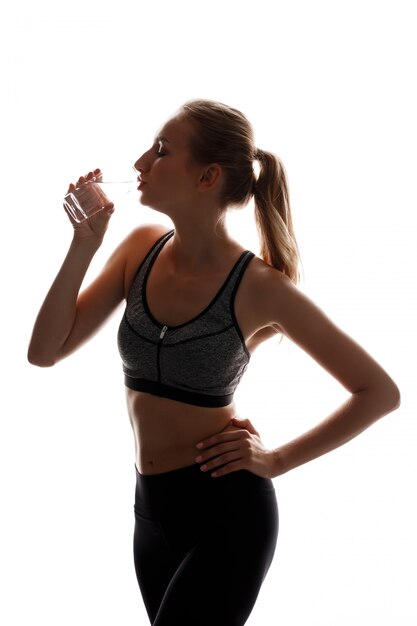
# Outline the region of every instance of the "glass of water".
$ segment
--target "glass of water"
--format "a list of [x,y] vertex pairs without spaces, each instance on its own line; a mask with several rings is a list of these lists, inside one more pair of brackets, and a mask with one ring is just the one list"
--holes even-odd
[[[104,179],[101,172],[95,176],[76,187],[67,193],[63,200],[63,204],[64,208],[72,219],[78,223],[82,222],[101,210],[110,202],[114,200],[116,196],[124,195],[136,190],[139,182],[134,177],[134,173],[125,180],[110,180]],[[133,171],[137,174],[136,170]]]

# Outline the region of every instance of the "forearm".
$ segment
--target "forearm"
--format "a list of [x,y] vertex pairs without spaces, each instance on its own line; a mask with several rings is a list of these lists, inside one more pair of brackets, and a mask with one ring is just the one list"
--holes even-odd
[[384,415],[396,409],[399,405],[399,393],[394,383],[389,383],[379,389],[367,389],[353,393],[347,401],[326,419],[307,432],[273,451],[273,475],[277,476],[308,462],[341,446],[357,436]]
[[101,242],[90,239],[78,240],[74,238],[63,263],[39,311],[34,327],[28,351],[28,358],[31,363],[43,366],[54,365],[56,355],[68,337],[74,324],[76,314],[77,298],[84,278],[91,261]]

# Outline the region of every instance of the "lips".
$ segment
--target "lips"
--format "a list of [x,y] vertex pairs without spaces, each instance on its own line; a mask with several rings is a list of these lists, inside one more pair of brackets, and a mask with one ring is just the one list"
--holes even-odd
[[146,182],[142,180],[139,180],[139,183],[138,190],[142,190],[143,188],[146,184]]

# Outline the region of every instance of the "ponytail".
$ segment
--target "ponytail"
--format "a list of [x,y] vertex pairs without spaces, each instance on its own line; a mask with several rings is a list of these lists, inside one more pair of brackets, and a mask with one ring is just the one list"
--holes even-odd
[[[255,216],[260,242],[260,253],[265,262],[286,274],[295,284],[299,280],[299,254],[292,224],[287,179],[283,165],[276,155],[255,148],[252,126],[244,115],[238,110],[221,103],[209,100],[196,99],[186,102],[179,111],[191,123],[190,146],[191,154],[196,162],[205,164],[218,163],[223,169],[225,175],[221,201],[223,208],[245,206],[254,194]],[[254,170],[254,160],[259,161],[260,173],[256,181]]]
[[261,256],[265,262],[281,271],[288,276],[293,283],[297,284],[299,280],[299,273],[300,257],[292,222],[287,178],[284,167],[280,159],[273,153],[261,150],[257,150],[254,157],[259,161],[260,169],[258,178],[255,182],[253,189],[255,208],[255,217],[260,243],[260,250]]

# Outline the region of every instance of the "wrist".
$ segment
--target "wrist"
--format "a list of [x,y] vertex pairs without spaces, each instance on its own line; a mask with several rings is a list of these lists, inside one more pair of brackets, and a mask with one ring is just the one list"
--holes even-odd
[[282,448],[276,448],[271,451],[271,478],[277,477],[287,472],[289,468],[286,467],[285,460],[285,456]]
[[71,247],[87,252],[94,254],[98,250],[102,243],[104,237],[92,236],[80,236],[75,229],[72,240]]

